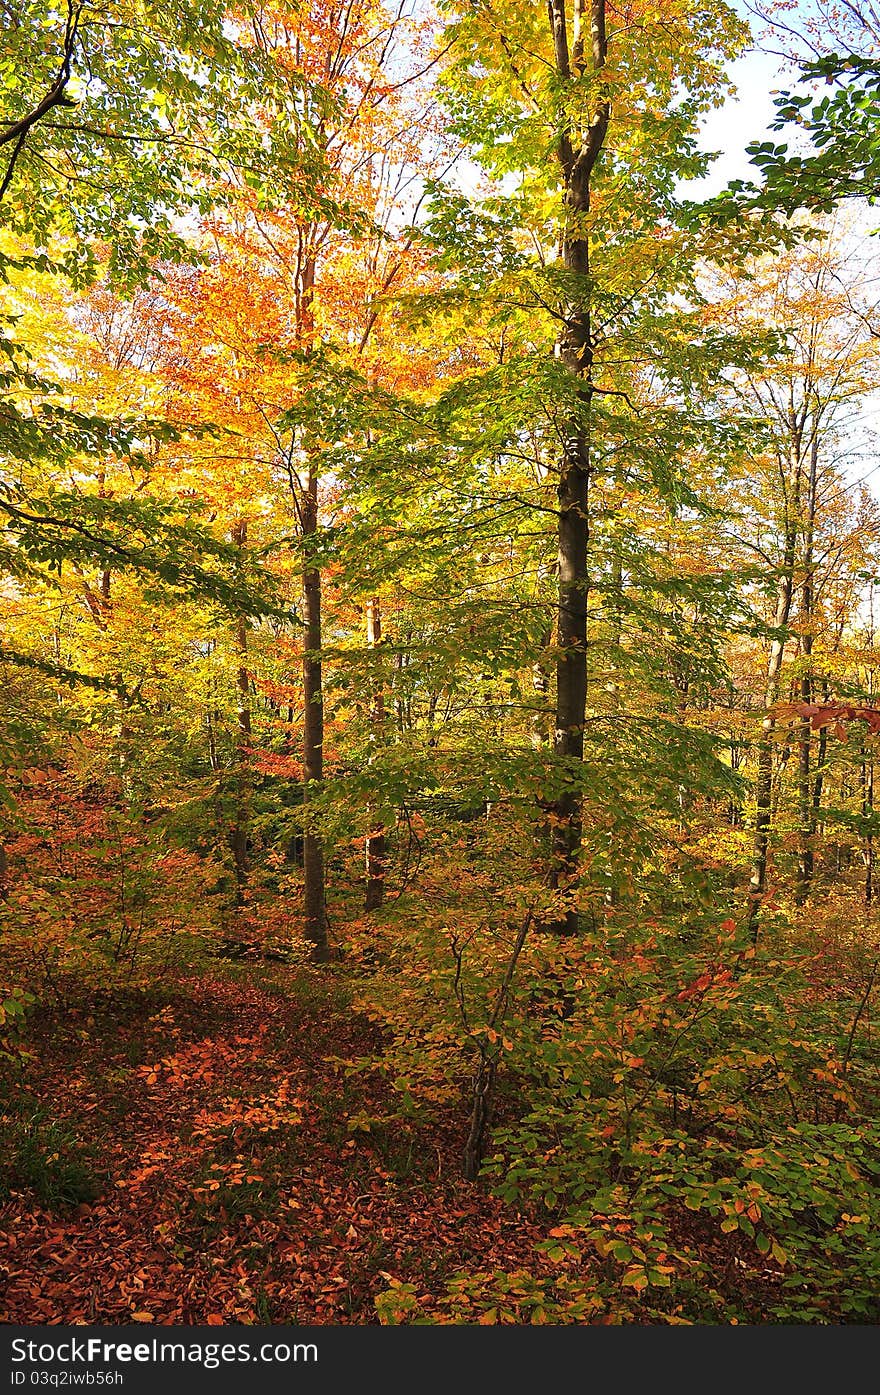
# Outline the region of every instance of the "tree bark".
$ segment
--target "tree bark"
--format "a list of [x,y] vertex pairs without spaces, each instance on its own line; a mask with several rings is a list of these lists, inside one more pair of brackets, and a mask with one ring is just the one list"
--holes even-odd
[[[303,768],[302,843],[304,935],[311,947],[311,958],[319,963],[330,958],[326,901],[325,863],[323,840],[309,807],[320,793],[323,782],[324,720],[322,678],[322,577],[314,557],[314,543],[319,521],[318,491],[319,483],[314,461],[309,458],[305,481],[296,475],[291,484],[302,537],[304,616],[304,644],[302,664],[304,707],[303,732]],[[313,305],[317,266],[311,228],[303,225],[299,231],[300,252],[297,273],[296,317],[297,339],[306,355],[312,351],[315,333]]]
[[790,619],[794,590],[794,576],[799,523],[802,463],[802,427],[792,421],[789,448],[791,495],[787,497],[783,553],[778,579],[774,623],[775,632],[770,646],[764,700],[765,713],[758,745],[757,762],[755,831],[753,861],[749,888],[748,927],[752,943],[757,940],[761,906],[766,890],[769,842],[772,822],[773,747],[772,739],[776,721],[772,709],[778,697],[786,640],[785,631]]
[[314,538],[318,525],[318,479],[310,465],[305,493],[300,502],[301,522],[304,552],[303,577],[305,626],[303,660],[304,715],[303,736],[304,800],[303,806],[304,933],[312,948],[312,959],[323,962],[329,957],[326,906],[324,852],[322,839],[309,815],[309,805],[320,791],[323,780],[323,747],[324,727],[322,681],[322,592],[320,572],[310,557],[310,540]]
[[[238,657],[236,677],[237,708],[236,715],[236,762],[234,792],[234,813],[229,835],[236,880],[236,903],[243,904],[245,887],[249,876],[248,831],[248,812],[250,777],[249,766],[252,729],[250,697],[250,676],[247,664],[248,636],[248,619],[242,615],[236,622],[236,646]],[[247,521],[239,520],[232,529],[232,540],[242,551],[247,544]]]
[[[589,212],[591,176],[606,137],[610,116],[610,104],[600,101],[587,128],[578,132],[567,114],[561,114],[557,153],[564,185],[565,225],[562,241],[562,260],[565,270],[576,277],[577,292],[565,307],[563,328],[556,345],[556,357],[578,382],[576,409],[564,427],[564,445],[559,467],[557,552],[558,570],[555,745],[558,791],[548,804],[551,842],[550,886],[573,894],[578,879],[582,836],[582,799],[580,769],[583,760],[587,683],[587,641],[590,456],[589,414],[592,397],[593,346],[592,342],[589,240],[585,221]],[[575,0],[573,46],[569,51],[565,0],[548,0],[557,78],[570,84],[585,67],[584,0]],[[590,47],[593,72],[598,72],[606,62],[605,0],[589,0]],[[571,901],[548,928],[562,934],[578,930],[578,907]]]
[[[752,940],[756,940],[761,904],[766,888],[768,853],[772,818],[773,734],[776,718],[767,710],[762,722],[762,732],[758,747],[755,834],[753,861],[749,892],[749,929]],[[765,708],[770,709],[777,699],[785,643],[784,638],[774,638],[769,656],[765,697]],[[791,605],[792,582],[790,575],[781,577],[774,620],[776,628],[780,628],[787,624]]]
[[[866,749],[866,744],[863,738],[861,757],[862,816],[866,821],[872,819],[874,804],[874,764]],[[864,878],[864,906],[869,909],[873,900],[873,885],[874,863],[873,835],[869,830],[864,836],[863,844]]]
[[[862,813],[865,820],[870,821],[873,817],[874,803],[874,767],[873,754],[868,753],[867,744],[863,736],[862,745]],[[866,909],[870,908],[874,898],[874,841],[869,822],[864,840],[863,853],[865,870],[864,885],[864,904]],[[869,636],[869,644],[872,651],[874,645],[873,589],[872,586],[870,609]],[[869,697],[873,699],[874,679],[874,672],[872,664],[867,671],[867,686]]]
[[[812,702],[812,684],[811,661],[813,642],[814,578],[814,539],[817,496],[818,438],[814,424],[810,448],[810,461],[806,507],[804,551],[804,580],[802,594],[802,647],[804,667],[800,685],[800,700],[808,704]],[[799,849],[795,897],[796,904],[803,905],[809,895],[814,869],[813,841],[816,827],[816,818],[811,781],[811,756],[812,730],[809,718],[804,718],[801,725],[798,759]]]
[[[386,874],[386,842],[384,830],[381,825],[376,825],[368,834],[365,844],[366,885],[365,892],[365,910],[370,911],[378,909],[383,904]],[[385,723],[385,703],[381,677],[377,671],[371,679],[369,722],[369,744],[374,750],[383,739]],[[374,652],[382,641],[380,600],[375,596],[368,601],[366,609],[367,644]]]

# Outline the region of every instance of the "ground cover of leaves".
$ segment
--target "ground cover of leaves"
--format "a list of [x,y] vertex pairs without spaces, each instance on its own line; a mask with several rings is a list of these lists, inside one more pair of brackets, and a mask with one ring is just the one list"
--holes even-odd
[[348,1077],[332,1058],[360,1055],[377,1047],[375,1028],[352,1013],[338,994],[317,985],[293,995],[264,982],[209,977],[187,981],[170,993],[80,994],[36,1022],[25,1063],[8,1073],[0,1110],[4,1114],[6,1197],[0,1209],[0,1320],[13,1324],[376,1323],[375,1295],[395,1282],[414,1284],[430,1308],[459,1268],[535,1268],[534,1244],[547,1232],[535,1220],[460,1180],[457,1159],[462,1135],[453,1127],[418,1130],[360,1122],[382,1113],[382,1082],[369,1076]]

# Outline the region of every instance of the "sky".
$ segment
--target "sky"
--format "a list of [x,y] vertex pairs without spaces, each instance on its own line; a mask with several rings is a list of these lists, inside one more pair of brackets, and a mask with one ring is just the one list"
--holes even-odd
[[753,141],[767,138],[769,123],[773,113],[773,90],[786,85],[791,79],[781,72],[778,59],[753,48],[730,66],[729,74],[738,94],[706,117],[700,144],[704,150],[721,152],[706,179],[686,181],[681,187],[682,193],[691,198],[704,197],[717,193],[732,179],[741,178],[755,179],[756,171],[746,156],[746,147]]
[[[706,152],[720,152],[706,178],[684,182],[678,187],[681,196],[695,199],[709,197],[721,191],[730,180],[740,178],[756,180],[757,172],[747,159],[746,148],[751,142],[771,138],[780,142],[791,138],[791,133],[773,133],[768,130],[774,112],[773,89],[791,87],[794,76],[792,69],[783,67],[781,60],[754,47],[730,66],[729,75],[737,90],[736,95],[705,118],[700,144]],[[854,449],[852,459],[844,464],[844,473],[852,482],[863,479],[875,497],[880,497],[880,466],[877,462],[880,433],[880,391],[866,395],[854,416],[852,434]],[[874,260],[872,234],[880,222],[877,209],[857,213],[849,209],[847,216],[853,219],[853,238],[861,244],[862,256]],[[880,255],[880,239],[876,252]]]

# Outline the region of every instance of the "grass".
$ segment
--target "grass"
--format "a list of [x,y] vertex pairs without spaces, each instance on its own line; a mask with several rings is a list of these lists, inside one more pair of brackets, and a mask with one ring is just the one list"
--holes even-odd
[[102,1182],[94,1168],[90,1151],[76,1135],[42,1111],[27,1118],[4,1120],[6,1164],[0,1170],[0,1198],[5,1199],[17,1191],[28,1190],[47,1210],[64,1212],[84,1203],[93,1203],[101,1194]]

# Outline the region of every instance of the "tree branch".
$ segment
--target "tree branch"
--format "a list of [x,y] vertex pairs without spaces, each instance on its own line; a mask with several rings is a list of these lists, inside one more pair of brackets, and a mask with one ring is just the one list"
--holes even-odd
[[65,31],[63,60],[57,76],[48,92],[32,111],[0,132],[0,146],[19,141],[52,108],[59,105],[76,106],[75,102],[64,94],[70,79],[72,60],[78,36],[78,27],[82,11],[82,3],[73,4],[68,0],[68,14]]

